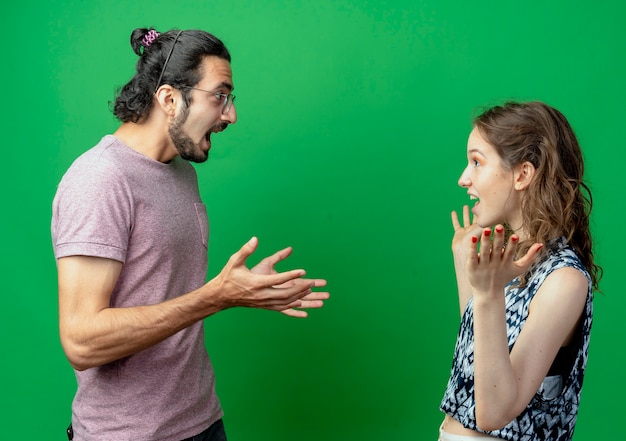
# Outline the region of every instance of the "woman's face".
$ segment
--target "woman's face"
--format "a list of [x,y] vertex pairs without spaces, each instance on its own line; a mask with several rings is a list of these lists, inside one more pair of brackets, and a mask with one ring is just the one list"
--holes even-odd
[[514,190],[514,171],[504,169],[502,160],[493,146],[484,139],[478,129],[474,128],[468,137],[467,152],[468,164],[460,177],[458,182],[461,187],[466,188],[471,199],[477,201],[472,209],[475,221],[482,227],[491,227],[497,224],[507,224],[514,229],[521,227],[521,220],[520,197],[519,192]]

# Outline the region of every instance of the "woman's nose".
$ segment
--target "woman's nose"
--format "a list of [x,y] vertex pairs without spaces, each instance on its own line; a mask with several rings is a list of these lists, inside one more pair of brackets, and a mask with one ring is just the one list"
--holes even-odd
[[458,180],[458,185],[465,188],[470,186],[471,182],[468,168],[466,168],[461,175]]

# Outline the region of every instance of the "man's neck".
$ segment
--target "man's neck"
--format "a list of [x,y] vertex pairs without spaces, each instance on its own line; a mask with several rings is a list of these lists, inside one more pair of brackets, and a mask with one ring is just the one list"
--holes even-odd
[[145,122],[136,123],[128,122],[124,123],[112,134],[119,139],[132,149],[148,157],[163,163],[169,163],[177,154],[177,153],[170,140],[165,128],[165,123],[160,123],[149,120]]

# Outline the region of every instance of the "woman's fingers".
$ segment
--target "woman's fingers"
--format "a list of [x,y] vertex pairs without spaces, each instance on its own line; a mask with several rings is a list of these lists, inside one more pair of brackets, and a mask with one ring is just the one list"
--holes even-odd
[[463,217],[464,227],[467,227],[471,225],[470,213],[470,209],[468,205],[464,205],[463,208]]
[[501,258],[503,256],[505,247],[505,240],[504,227],[498,223],[494,229],[492,248],[492,258],[499,257]]
[[459,221],[457,212],[456,211],[452,211],[451,214],[451,218],[453,227],[455,231],[461,228]]
[[491,257],[491,228],[485,228],[482,232],[480,242],[480,253],[479,251],[481,261],[489,261]]

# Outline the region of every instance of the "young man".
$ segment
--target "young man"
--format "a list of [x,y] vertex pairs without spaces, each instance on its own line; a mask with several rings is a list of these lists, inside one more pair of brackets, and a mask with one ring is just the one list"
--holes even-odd
[[290,255],[290,248],[279,251],[249,270],[245,260],[256,250],[257,240],[253,238],[231,257],[218,276],[206,283],[208,224],[206,209],[200,198],[196,174],[190,162],[204,162],[208,157],[213,135],[236,122],[230,55],[222,42],[209,33],[193,30],[158,33],[152,29],[136,29],[131,36],[131,46],[140,57],[135,75],[121,91],[115,102],[114,113],[123,122],[114,134],[105,136],[97,145],[79,157],[63,177],[53,203],[52,235],[58,271],[60,332],[63,349],[76,372],[78,385],[68,437],[75,440],[225,440],[221,408],[215,392],[214,373],[203,342],[203,319],[226,308],[241,306],[276,310],[295,317],[307,317],[303,309],[321,307],[329,293],[311,291],[327,283],[320,279],[304,279],[304,269],[277,273],[273,266]]

